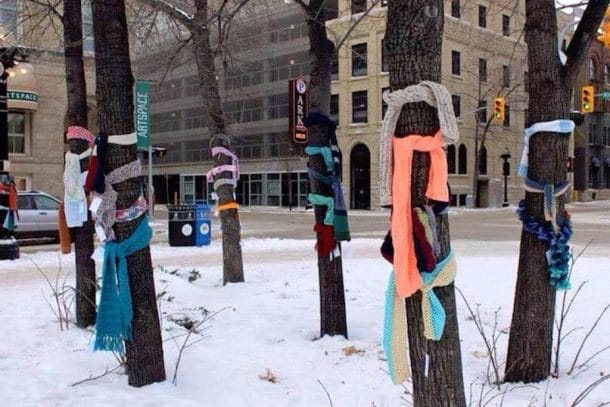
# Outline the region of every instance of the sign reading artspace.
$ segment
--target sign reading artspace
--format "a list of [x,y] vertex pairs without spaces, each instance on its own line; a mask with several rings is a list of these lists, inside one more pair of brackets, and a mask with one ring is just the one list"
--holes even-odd
[[304,124],[304,120],[307,114],[307,84],[303,78],[289,79],[289,134],[293,141],[297,143],[307,143],[307,129]]
[[37,110],[38,103],[39,97],[38,93],[26,91],[16,90],[7,90],[8,108],[17,108],[22,109]]
[[136,81],[135,92],[135,112],[136,120],[137,146],[138,150],[148,150],[150,143],[150,83],[143,81]]

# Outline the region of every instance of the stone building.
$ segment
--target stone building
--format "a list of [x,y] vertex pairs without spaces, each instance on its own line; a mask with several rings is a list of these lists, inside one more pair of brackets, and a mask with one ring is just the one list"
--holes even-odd
[[601,93],[610,92],[610,49],[605,48],[603,43],[598,40],[594,40],[587,59],[579,74],[574,94],[574,110],[580,110],[581,97],[580,92],[581,87],[590,84],[594,86],[595,92],[594,112],[585,114],[583,124],[576,128],[574,140],[574,188],[579,200],[610,199],[610,99],[601,98]]
[[[14,0],[0,2],[0,29],[5,33],[0,46],[6,48],[14,46],[21,46],[27,55],[28,63],[21,63],[9,71],[8,84],[8,105],[9,149],[10,173],[14,176],[19,190],[40,190],[58,196],[63,195],[63,186],[64,142],[66,99],[65,71],[61,39],[62,33],[55,30],[49,22],[50,16],[44,11],[34,9],[21,1]],[[94,111],[94,86],[92,54],[91,20],[86,13],[84,27],[89,36],[84,43],[88,53],[87,72],[88,93],[90,100],[90,106]],[[95,126],[95,114],[90,114],[91,126]],[[56,26],[62,27],[56,20]]]
[[[479,190],[479,206],[495,206],[502,202],[502,160],[499,156],[507,151],[512,155],[509,181],[509,201],[515,201],[522,192],[521,181],[515,174],[523,143],[524,112],[527,106],[524,85],[526,78],[526,50],[522,34],[524,19],[524,6],[522,2],[508,2],[488,1],[474,2],[446,0],[444,33],[442,53],[442,82],[451,93],[455,112],[459,119],[460,141],[447,149],[453,205],[465,205],[473,192],[475,147],[479,149],[484,136],[485,140],[477,183]],[[389,88],[388,64],[384,57],[383,41],[387,9],[383,1],[381,6],[371,10],[369,16],[356,27],[338,53],[338,65],[332,87],[333,115],[339,119],[338,137],[345,157],[349,157],[344,166],[344,181],[352,208],[366,208],[378,206],[377,182],[378,176],[378,136],[385,109],[381,93]],[[337,38],[342,38],[354,21],[369,6],[371,2],[339,0],[339,18],[328,23],[329,31]],[[492,122],[487,131],[485,124],[490,119],[492,100],[497,96],[504,96],[506,100],[506,116],[502,123]],[[475,113],[476,108],[490,106]]]

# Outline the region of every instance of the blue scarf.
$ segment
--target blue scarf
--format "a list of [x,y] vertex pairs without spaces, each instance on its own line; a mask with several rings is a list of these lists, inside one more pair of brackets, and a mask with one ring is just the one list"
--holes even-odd
[[102,287],[96,322],[96,334],[94,350],[116,351],[122,355],[125,350],[123,341],[132,339],[131,325],[133,314],[127,267],[127,257],[147,246],[152,238],[152,231],[148,223],[148,218],[145,216],[129,238],[122,241],[107,241],[104,250],[104,258],[102,276]]

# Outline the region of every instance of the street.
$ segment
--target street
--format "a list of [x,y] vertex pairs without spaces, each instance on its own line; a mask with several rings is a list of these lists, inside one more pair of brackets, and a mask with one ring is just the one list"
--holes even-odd
[[[490,209],[473,209],[453,208],[450,212],[450,231],[452,240],[505,241],[518,241],[520,237],[521,225],[515,213],[515,206],[506,208]],[[294,210],[267,208],[244,208],[239,211],[242,225],[242,237],[297,239],[313,239],[313,211],[298,209]],[[610,246],[610,235],[604,222],[610,220],[610,201],[600,201],[589,203],[574,203],[568,205],[574,226],[573,244],[583,246],[593,239],[590,250],[607,251]],[[349,212],[349,220],[352,238],[383,238],[389,227],[389,210],[371,211],[354,210]],[[153,243],[167,243],[167,209],[159,204],[156,209],[153,227],[154,232]],[[58,250],[58,244],[22,245],[21,252],[26,253],[41,251]],[[213,239],[220,239],[220,222],[218,217],[213,217]]]

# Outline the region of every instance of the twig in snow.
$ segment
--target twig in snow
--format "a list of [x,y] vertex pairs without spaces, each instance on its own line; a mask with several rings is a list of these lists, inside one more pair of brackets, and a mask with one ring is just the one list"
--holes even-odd
[[574,370],[574,369],[584,345],[588,339],[599,323],[606,311],[610,308],[610,303],[604,307],[604,308],[600,313],[598,317],[585,336],[582,341],[577,352],[570,368],[567,374],[570,375]]
[[[171,337],[179,348],[178,358],[177,358],[174,371],[172,380],[172,384],[177,385],[177,375],[181,360],[185,349],[194,345],[202,341],[205,338],[201,338],[193,342],[189,343],[189,340],[192,334],[196,334],[200,335],[202,331],[206,330],[208,328],[199,329],[202,325],[212,319],[220,313],[228,309],[235,309],[231,307],[225,307],[213,313],[204,312],[202,320],[192,324],[186,325],[180,325],[188,331],[181,345],[174,339],[177,337]],[[178,323],[175,319],[174,322]]]
[[[501,383],[497,353],[497,342],[502,332],[497,330],[498,324],[498,315],[500,308],[497,309],[494,313],[494,324],[490,339],[484,328],[480,314],[478,304],[475,313],[462,291],[457,287],[455,287],[463,300],[472,318],[476,328],[484,342],[486,348],[489,356],[489,362],[493,369],[495,379],[494,383],[500,391],[500,383]],[[483,396],[483,387],[481,390],[481,396]],[[488,373],[488,381],[490,382]]]
[[120,365],[110,370],[109,371],[107,367],[105,371],[105,372],[96,376],[91,375],[87,378],[71,384],[72,388],[83,383],[96,380],[101,378],[111,373],[115,372],[123,366]]
[[609,379],[610,379],[610,374],[608,374],[603,376],[588,386],[579,394],[571,405],[571,407],[577,406],[580,403],[598,386],[605,381]]
[[321,381],[318,378],[317,381],[323,389],[327,396],[329,401],[330,407],[333,407],[333,403],[330,395],[328,391]]
[[[569,331],[566,335],[562,335],[564,324],[575,300],[581,291],[583,287],[588,281],[583,281],[574,293],[566,308],[567,291],[564,291],[562,298],[562,302],[559,321],[554,322],[557,330],[555,349],[555,357],[552,376],[557,378],[559,374],[560,351],[562,342],[566,339],[568,335],[574,331],[574,330]],[[575,256],[572,254],[570,269],[568,275],[568,279],[571,278],[574,268],[576,262],[584,253],[594,240],[591,238],[579,253]]]

